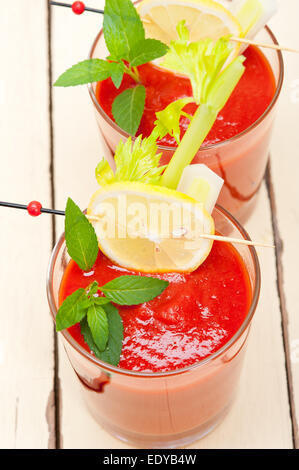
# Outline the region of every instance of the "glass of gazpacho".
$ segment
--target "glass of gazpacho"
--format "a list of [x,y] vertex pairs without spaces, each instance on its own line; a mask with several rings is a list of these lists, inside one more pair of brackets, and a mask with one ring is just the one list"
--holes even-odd
[[[218,202],[242,222],[247,219],[255,205],[256,197],[264,175],[269,155],[269,145],[277,103],[283,80],[283,60],[281,52],[269,49],[261,50],[253,45],[244,50],[246,71],[225,106],[219,114],[215,123],[204,143],[195,156],[193,163],[204,163],[224,179],[224,185]],[[142,83],[146,88],[146,100],[144,113],[136,135],[148,136],[154,127],[155,113],[163,109],[171,102],[177,99],[193,95],[189,79],[151,64],[146,64],[138,68]],[[107,144],[113,153],[119,141],[127,139],[128,133],[123,130],[114,122],[111,109],[114,98],[135,83],[126,74],[120,87],[116,90],[111,78],[88,86],[90,95],[95,108],[97,123]],[[163,153],[162,164],[169,162],[177,145],[175,139],[168,135],[159,142],[159,150]],[[101,30],[95,39],[88,58],[106,58],[108,54],[103,34]],[[265,27],[255,38],[258,43],[279,44],[269,28]],[[182,136],[189,123],[188,118],[182,117],[180,123]],[[191,115],[196,111],[196,105],[192,103],[183,108]]]
[[[202,437],[212,430],[225,416],[235,397],[251,322],[258,302],[260,287],[260,269],[255,248],[239,244],[234,245],[223,242],[214,242],[211,253],[201,266],[191,273],[153,273],[152,275],[169,281],[169,287],[155,299],[140,305],[118,307],[124,326],[123,347],[119,365],[115,367],[100,360],[90,351],[81,334],[80,323],[62,331],[62,340],[72,366],[80,382],[87,407],[99,424],[116,437],[140,447],[167,448],[182,446]],[[117,266],[100,252],[91,273],[84,273],[68,255],[63,233],[52,253],[48,271],[47,290],[50,307],[54,320],[61,302],[79,287],[85,287],[95,280],[102,284],[124,274],[133,274],[130,270]],[[213,213],[217,232],[226,236],[248,239],[247,233],[229,213],[217,205]]]

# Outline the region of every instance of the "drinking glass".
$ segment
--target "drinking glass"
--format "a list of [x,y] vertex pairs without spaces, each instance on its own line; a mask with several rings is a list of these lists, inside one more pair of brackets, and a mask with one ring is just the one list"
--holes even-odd
[[[80,346],[66,329],[59,333],[71,364],[79,380],[87,408],[99,424],[114,436],[135,446],[145,448],[170,448],[184,446],[206,435],[223,419],[233,402],[236,392],[252,319],[258,303],[260,287],[260,272],[258,259],[254,247],[236,244],[235,248],[241,256],[249,277],[252,293],[252,298],[249,310],[240,328],[230,340],[220,349],[201,361],[189,367],[172,371],[160,373],[139,372],[118,368],[103,362]],[[49,304],[54,321],[59,307],[59,292],[61,281],[70,258],[67,252],[64,235],[62,234],[52,253],[49,265],[47,281],[47,291]],[[232,215],[218,205],[213,212],[217,232],[227,236],[248,239],[247,233]]]

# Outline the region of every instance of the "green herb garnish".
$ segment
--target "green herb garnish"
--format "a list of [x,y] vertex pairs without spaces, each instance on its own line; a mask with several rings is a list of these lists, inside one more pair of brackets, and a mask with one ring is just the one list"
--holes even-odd
[[174,138],[179,145],[180,141],[180,119],[183,115],[192,120],[192,116],[187,115],[182,109],[189,103],[194,102],[194,98],[189,98],[183,98],[175,101],[171,103],[163,110],[156,113],[157,120],[155,122],[155,127],[153,133],[158,135],[158,138],[161,139],[168,134]]
[[[176,189],[184,168],[191,162],[213,125],[219,112],[224,106],[245,70],[243,63],[245,56],[239,56],[226,65],[233,49],[228,39],[222,38],[216,41],[208,39],[202,40],[195,43],[188,43],[189,33],[183,21],[179,23],[177,29],[179,36],[179,41],[171,41],[169,50],[164,59],[164,65],[176,71],[186,73],[191,81],[194,99],[199,106],[180,144],[174,154],[161,179],[161,184],[170,188]],[[179,108],[176,120],[173,116],[174,124],[179,121],[181,111]],[[168,133],[174,132],[171,126]],[[167,119],[163,119],[167,126]],[[162,113],[168,112],[165,109]]]
[[135,135],[140,123],[144,108],[146,94],[145,87],[141,85],[137,85],[137,86],[133,88],[129,88],[116,97],[113,102],[112,107],[112,112],[115,120],[121,128],[126,130],[129,134]]
[[[97,357],[112,364],[117,365],[120,357],[122,347],[123,335],[123,327],[121,318],[116,307],[111,304],[110,301],[120,305],[135,305],[152,300],[163,292],[169,283],[166,281],[151,277],[135,275],[125,275],[117,278],[100,287],[96,281],[89,285],[86,289],[80,288],[65,299],[58,311],[56,318],[56,332],[80,322],[81,330],[86,342]],[[99,290],[103,293],[103,297],[98,294]]]
[[164,281],[157,278],[134,275],[124,275],[109,282],[100,288],[107,298],[120,305],[134,305],[149,301],[162,293],[169,284],[167,281]]
[[153,133],[150,137],[142,139],[139,135],[133,144],[130,136],[125,143],[120,140],[115,153],[114,158],[116,169],[115,174],[105,159],[101,160],[96,169],[96,176],[97,180],[100,185],[113,183],[120,181],[137,181],[152,184],[160,184],[161,175],[166,166],[158,166],[160,161],[161,153],[157,154],[158,147],[157,146],[156,137]]
[[[123,328],[122,321],[117,309],[111,302],[121,305],[136,305],[151,300],[161,294],[170,283],[166,281],[151,277],[135,275],[125,275],[117,278],[100,287],[97,281],[92,282],[87,288],[80,288],[67,297],[61,305],[56,316],[56,332],[70,327],[80,322],[81,330],[86,342],[97,357],[113,365],[118,365],[122,347],[123,335]],[[69,198],[67,202],[65,213],[65,237],[68,253],[81,269],[90,270],[95,262],[99,251],[97,238],[93,227],[77,205]],[[148,139],[148,148],[155,145]],[[99,297],[99,290],[104,295]],[[137,153],[138,142],[135,149]]]
[[87,271],[91,269],[96,260],[99,251],[97,237],[94,229],[91,223],[87,219],[80,209],[71,198],[68,198],[65,213],[65,238],[68,252],[70,256],[78,265],[82,270]]
[[[74,293],[67,297],[59,309],[56,318],[56,330],[59,331],[63,329],[67,328],[78,322],[82,320],[85,315],[85,304],[82,302],[86,300],[85,294],[87,294],[83,288],[75,291]],[[83,309],[81,308],[83,303]]]
[[106,347],[109,333],[108,320],[106,312],[102,306],[94,302],[88,307],[87,314],[87,320],[92,336],[97,347],[100,351],[104,351]]
[[101,81],[111,77],[116,88],[120,87],[124,73],[128,74],[136,83],[136,87],[126,90],[116,97],[113,103],[112,110],[113,116],[117,124],[128,133],[135,135],[140,123],[144,108],[145,98],[145,88],[141,83],[137,67],[165,55],[169,48],[160,41],[155,39],[145,38],[145,31],[141,20],[131,0],[106,0],[105,4],[103,28],[106,45],[110,54],[106,60],[98,59],[91,59],[83,61],[66,70],[55,82],[54,86],[68,87]]
[[111,62],[101,59],[92,59],[80,62],[67,70],[58,78],[54,84],[54,86],[67,87],[80,85],[104,80],[110,77],[117,89],[119,88],[125,69],[124,63]]
[[89,347],[92,352],[101,360],[110,364],[117,366],[119,362],[122,348],[123,336],[123,325],[122,320],[120,316],[116,307],[110,303],[108,303],[102,307],[106,313],[108,321],[108,331],[109,331],[107,344],[104,351],[100,351],[97,347],[95,343],[90,329],[86,317],[80,322],[81,332],[83,336],[85,341]]

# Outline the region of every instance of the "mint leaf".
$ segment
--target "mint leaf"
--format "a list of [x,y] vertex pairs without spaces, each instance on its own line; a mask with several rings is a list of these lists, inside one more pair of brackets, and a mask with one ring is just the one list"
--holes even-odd
[[73,202],[71,198],[68,198],[65,213],[65,238],[68,252],[70,256],[78,265],[84,271],[90,270],[96,260],[98,252],[98,241],[93,227],[77,205]]
[[135,275],[124,275],[126,276],[121,276],[107,283],[103,286],[100,289],[108,299],[120,305],[135,305],[149,301],[161,294],[169,284],[168,281],[161,280],[157,278]]
[[99,305],[92,304],[88,309],[87,314],[87,318],[88,324],[92,334],[93,339],[98,349],[102,352],[105,348],[108,340],[108,321],[106,313],[104,309]]
[[135,86],[137,87],[127,89],[116,97],[112,105],[112,112],[115,120],[118,125],[127,132],[132,135],[135,135],[140,123],[144,108],[145,102],[145,87],[141,85]]
[[93,299],[93,303],[97,305],[102,305],[106,304],[110,302],[110,300],[104,297],[96,297]]
[[122,348],[123,334],[123,325],[122,320],[120,316],[116,307],[109,303],[103,307],[105,310],[108,319],[109,333],[107,345],[104,351],[102,352],[98,349],[94,341],[86,317],[80,323],[81,328],[81,332],[83,336],[85,341],[89,347],[99,359],[113,365],[117,366],[119,362]]
[[83,222],[86,218],[84,214],[81,210],[74,202],[71,198],[68,198],[66,206],[65,221],[65,231],[68,232],[72,229],[72,227],[78,223]]
[[116,88],[119,88],[121,84],[123,77],[125,68],[123,62],[110,62],[110,66],[111,78]]
[[82,299],[84,300],[79,301],[78,306],[78,308],[86,310],[85,311],[85,316],[86,314],[88,309],[93,303],[92,299],[86,296],[87,297]]
[[86,293],[84,289],[80,288],[66,298],[60,307],[56,316],[56,331],[60,331],[69,327],[81,321],[86,314],[86,310],[82,306],[81,302],[85,299]]
[[120,315],[117,308],[110,303],[102,307],[105,309],[107,315],[109,328],[109,334],[107,346],[105,350],[101,354],[100,359],[106,362],[117,366],[119,362],[122,348],[123,338],[123,323]]
[[145,34],[142,22],[135,8],[130,0],[106,0],[105,4],[104,13],[103,29],[106,45],[112,57],[119,59],[124,59],[130,62],[131,58],[131,51],[136,43],[145,39]]
[[95,356],[101,359],[101,352],[97,347],[93,339],[91,331],[87,321],[86,317],[80,321],[81,334],[82,334],[87,345],[89,346],[90,350],[94,352]]
[[131,67],[141,65],[163,56],[168,52],[168,46],[158,40],[152,39],[144,39],[143,41],[139,41],[138,43],[134,45],[131,54],[133,58],[130,63]]
[[78,63],[67,70],[58,78],[54,84],[54,86],[59,86],[64,87],[73,86],[101,81],[111,77],[116,87],[118,88],[122,79],[124,71],[124,63],[109,62],[101,59],[90,59]]

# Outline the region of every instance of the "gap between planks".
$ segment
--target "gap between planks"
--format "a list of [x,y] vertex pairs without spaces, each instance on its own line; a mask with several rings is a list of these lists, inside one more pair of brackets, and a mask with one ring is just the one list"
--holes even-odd
[[283,241],[280,235],[278,223],[274,186],[273,186],[271,170],[271,163],[269,159],[265,175],[265,181],[270,205],[272,226],[275,248],[276,269],[277,283],[277,288],[280,306],[283,344],[285,357],[286,374],[291,421],[292,423],[292,433],[293,445],[295,449],[299,449],[299,429],[296,416],[296,408],[294,395],[292,367],[291,362],[290,346],[288,330],[289,321],[286,303],[286,298],[284,290],[284,275],[282,259],[283,247]]
[[[49,167],[51,207],[55,207],[55,185],[54,146],[53,114],[52,69],[52,19],[51,6],[48,0],[44,0],[47,4],[47,41],[48,63],[48,86],[49,90],[48,94],[49,102],[49,124],[50,146],[50,158]],[[61,406],[60,390],[59,367],[59,359],[57,334],[55,330],[55,326],[53,324],[53,345],[54,367],[53,389],[54,399],[54,415],[47,419],[54,419],[54,437],[49,436],[49,447],[53,447],[53,443],[56,449],[61,449],[61,428],[60,424]],[[56,242],[56,228],[55,215],[51,215],[52,235],[52,250]]]

